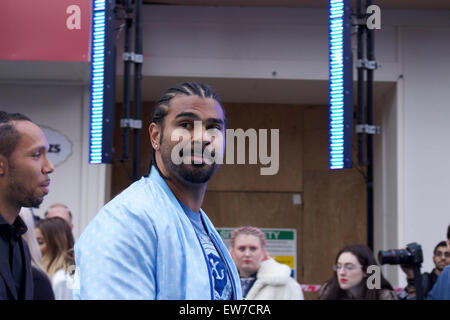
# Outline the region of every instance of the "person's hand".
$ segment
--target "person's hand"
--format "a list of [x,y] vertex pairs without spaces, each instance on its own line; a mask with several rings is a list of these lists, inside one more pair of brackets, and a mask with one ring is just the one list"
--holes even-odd
[[415,287],[411,286],[408,285],[405,289],[408,294],[408,297],[414,297],[416,293],[416,291]]
[[401,265],[401,267],[402,271],[406,274],[408,280],[414,279],[414,272],[412,268],[406,265]]

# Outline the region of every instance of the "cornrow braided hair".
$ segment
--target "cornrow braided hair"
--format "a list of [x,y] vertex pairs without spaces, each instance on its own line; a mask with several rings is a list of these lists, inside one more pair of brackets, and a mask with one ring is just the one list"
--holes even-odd
[[[205,84],[194,81],[180,83],[167,89],[162,95],[156,102],[151,122],[161,125],[161,132],[164,132],[164,119],[168,113],[168,110],[170,102],[175,96],[183,95],[186,96],[198,96],[202,98],[211,98],[216,100],[223,108],[221,99],[219,96],[212,88]],[[167,177],[164,177],[161,172],[157,166],[155,156],[155,151],[154,149],[150,158],[149,169],[149,174],[153,165],[154,165],[159,172],[163,178],[167,179]],[[163,138],[163,134],[161,133],[160,144],[162,143]]]
[[4,111],[0,111],[0,155],[4,156],[8,159],[13,152],[20,139],[20,135],[18,131],[15,127],[15,121],[27,121],[32,122],[28,117],[22,114],[18,113],[9,113]]
[[243,234],[256,236],[260,241],[261,247],[264,249],[266,246],[266,238],[264,234],[259,228],[250,226],[243,226],[236,229],[232,232],[230,240],[231,246],[233,248],[235,244],[235,240],[237,236]]
[[187,82],[181,83],[172,87],[168,88],[156,102],[152,120],[153,123],[162,124],[164,119],[168,112],[168,107],[170,102],[174,97],[179,95],[190,96],[198,96],[202,98],[212,98],[219,102],[220,106],[222,103],[221,99],[219,96],[212,88],[205,84],[193,81],[191,82]]

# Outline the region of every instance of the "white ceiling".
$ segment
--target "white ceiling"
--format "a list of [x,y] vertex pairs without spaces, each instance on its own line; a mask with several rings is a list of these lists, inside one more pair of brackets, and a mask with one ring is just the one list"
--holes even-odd
[[[166,4],[189,5],[216,6],[241,6],[250,7],[254,6],[285,7],[321,8],[327,7],[328,1],[326,0],[144,0],[144,3],[151,4]],[[450,0],[374,0],[374,4],[378,5],[382,9],[407,9],[430,10],[450,10]],[[354,5],[357,0],[353,0]]]

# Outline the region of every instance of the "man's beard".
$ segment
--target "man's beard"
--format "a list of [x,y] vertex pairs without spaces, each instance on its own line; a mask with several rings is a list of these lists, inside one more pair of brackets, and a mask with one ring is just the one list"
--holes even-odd
[[[204,163],[200,164],[186,164],[182,163],[178,165],[174,163],[171,158],[171,150],[167,148],[167,144],[161,144],[161,156],[164,164],[169,172],[173,172],[177,176],[183,179],[183,180],[192,184],[202,184],[208,182],[219,167],[220,165],[216,163],[208,164]],[[184,156],[181,152],[180,157]]]
[[18,182],[16,181],[15,174],[15,167],[10,164],[9,177],[9,183],[7,192],[9,196],[9,199],[13,200],[18,206],[23,207],[27,207],[38,208],[43,201],[43,197],[41,198],[34,196],[33,194],[26,190],[26,188]]

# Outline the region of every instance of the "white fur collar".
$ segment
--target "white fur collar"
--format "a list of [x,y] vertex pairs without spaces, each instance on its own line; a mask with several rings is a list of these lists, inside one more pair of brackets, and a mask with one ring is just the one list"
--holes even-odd
[[286,284],[289,280],[291,272],[291,269],[286,265],[278,263],[278,262],[271,258],[262,262],[260,267],[257,273],[257,280],[264,284],[275,285],[282,285]]

